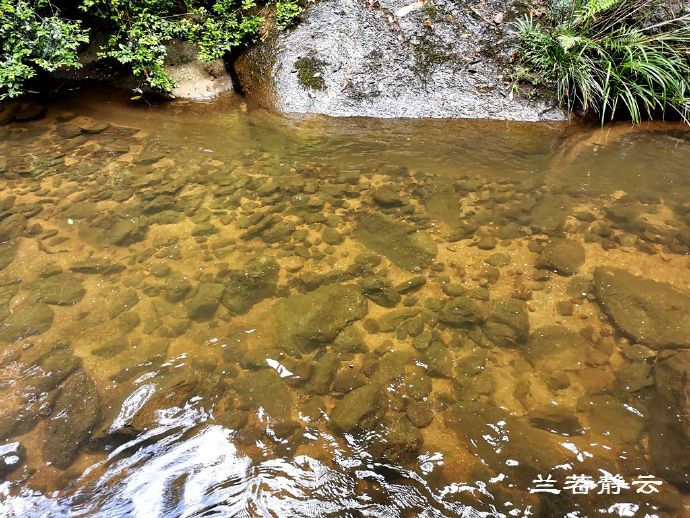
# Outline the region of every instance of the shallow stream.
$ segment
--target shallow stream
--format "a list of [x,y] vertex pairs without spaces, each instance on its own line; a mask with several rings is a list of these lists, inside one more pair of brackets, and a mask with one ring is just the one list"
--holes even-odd
[[0,516],[192,517],[197,516],[352,517],[690,516],[690,131],[680,125],[652,124],[638,128],[458,121],[412,121],[277,117],[230,95],[214,103],[133,106],[113,92],[76,92],[42,106],[24,105],[0,131]]

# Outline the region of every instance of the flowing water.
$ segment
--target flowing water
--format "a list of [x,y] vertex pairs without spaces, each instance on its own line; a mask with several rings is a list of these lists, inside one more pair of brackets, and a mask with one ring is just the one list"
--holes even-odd
[[690,257],[690,132],[681,126],[656,124],[639,128],[454,121],[391,121],[280,118],[230,96],[206,105],[130,106],[115,93],[82,92],[52,100],[44,111],[27,105],[0,132],[0,516],[190,517],[195,516],[354,517],[529,516],[682,516],[690,514]]

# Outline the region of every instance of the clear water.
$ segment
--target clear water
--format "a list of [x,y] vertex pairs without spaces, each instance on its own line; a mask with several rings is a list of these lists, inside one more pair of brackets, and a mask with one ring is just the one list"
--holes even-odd
[[[684,297],[690,297],[690,205],[690,132],[682,126],[657,124],[636,128],[456,121],[391,121],[277,117],[230,96],[206,105],[132,106],[113,93],[82,92],[50,102],[45,118],[0,126],[0,460],[0,516],[324,516],[353,517],[470,516],[687,516],[689,433],[687,388],[688,342],[635,336],[630,323],[617,323],[590,282],[596,267],[611,266],[665,284],[661,290],[641,284],[667,313],[651,316],[659,336],[683,334]],[[541,249],[563,238],[573,247],[550,263]],[[628,295],[620,303],[645,321],[653,310]],[[496,316],[505,300],[523,318],[517,327]],[[540,491],[537,480],[551,475],[553,492]],[[639,492],[646,475],[658,482]],[[447,307],[458,297],[466,310]]]

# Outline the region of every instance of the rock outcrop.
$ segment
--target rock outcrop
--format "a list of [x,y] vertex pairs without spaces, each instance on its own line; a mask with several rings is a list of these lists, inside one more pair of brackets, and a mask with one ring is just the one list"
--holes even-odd
[[510,20],[523,15],[518,2],[447,0],[422,1],[398,0],[322,0],[309,8],[303,20],[294,30],[277,34],[271,31],[264,35],[263,42],[249,49],[235,62],[235,71],[244,92],[265,106],[286,113],[316,113],[337,116],[436,118],[476,118],[526,120],[563,120],[564,114],[546,102],[534,102],[512,95],[508,78],[503,75],[502,64],[510,59],[511,50],[505,42]]

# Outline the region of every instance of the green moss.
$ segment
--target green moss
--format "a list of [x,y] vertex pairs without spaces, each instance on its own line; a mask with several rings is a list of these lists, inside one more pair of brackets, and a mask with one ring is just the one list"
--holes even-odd
[[298,78],[298,82],[305,88],[315,90],[325,90],[325,81],[323,77],[323,69],[326,64],[325,62],[315,57],[311,56],[309,57],[299,58],[295,63],[295,69],[297,70]]
[[419,44],[413,47],[414,57],[414,63],[413,70],[420,79],[426,81],[436,67],[444,63],[452,61],[454,56],[446,52],[439,48],[427,38],[422,38]]

